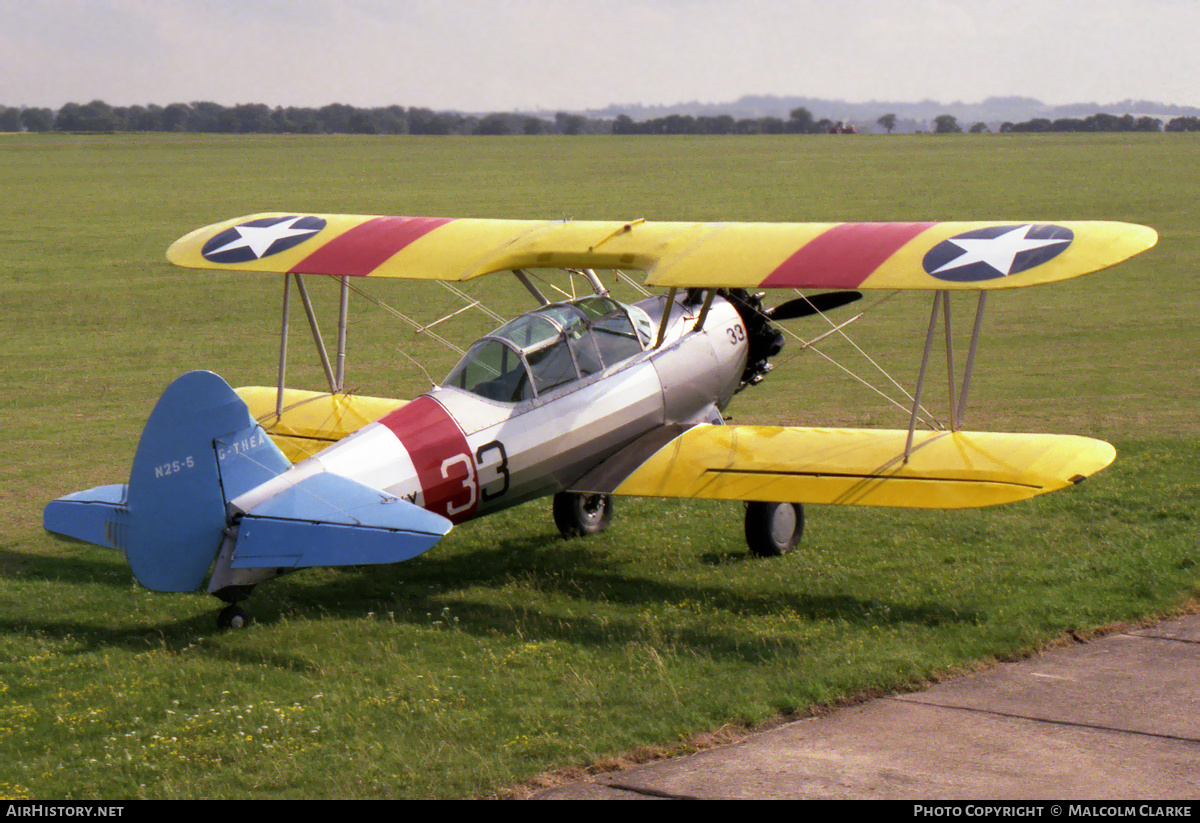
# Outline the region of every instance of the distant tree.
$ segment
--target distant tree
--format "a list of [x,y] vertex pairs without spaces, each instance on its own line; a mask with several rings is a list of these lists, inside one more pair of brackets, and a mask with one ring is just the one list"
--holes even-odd
[[408,116],[410,133],[418,135],[428,135],[447,134],[448,130],[444,120],[436,113],[430,109],[413,107],[408,110]]
[[152,104],[146,107],[137,105],[129,107],[126,122],[126,128],[131,131],[150,132],[164,130],[164,109],[160,106]]
[[986,123],[980,121],[973,124],[969,129],[969,133],[977,134],[982,133],[987,133],[990,131]]
[[165,107],[163,111],[162,126],[165,131],[180,132],[193,130],[190,124],[191,110],[186,104],[174,103]]
[[701,117],[697,119],[697,126],[699,131],[706,134],[732,134],[735,130],[735,122],[733,117],[724,113],[723,115]]
[[240,129],[238,112],[234,109],[221,106],[216,114],[216,131],[220,133],[238,133]]
[[877,124],[884,128],[888,134],[891,134],[896,124],[897,116],[893,113],[887,113],[877,119]]
[[559,111],[555,114],[555,128],[558,134],[575,136],[585,133],[587,121],[583,116]]
[[665,117],[663,127],[664,133],[674,135],[698,133],[696,120],[692,115],[672,114]]
[[789,133],[807,134],[820,133],[826,131],[814,119],[812,113],[802,106],[791,111],[787,123]]
[[937,116],[934,121],[935,125],[934,132],[938,134],[961,133],[962,130],[954,116],[947,114]]
[[469,119],[450,112],[435,112],[426,108],[411,108],[408,110],[409,130],[410,134],[438,135],[461,134],[465,130],[470,131],[474,125]]
[[761,129],[761,133],[766,134],[783,134],[788,132],[788,124],[780,118],[776,117],[768,116],[760,119]]
[[33,132],[47,132],[52,130],[55,117],[54,112],[47,108],[27,108],[22,110],[20,114],[21,124],[26,131]]
[[287,134],[298,133],[300,130],[298,123],[293,120],[290,115],[291,109],[287,109],[277,106],[270,113],[271,128],[274,133]]
[[220,131],[222,127],[222,119],[225,109],[219,104],[209,101],[197,101],[190,104],[190,114],[186,131],[206,133],[215,133]]
[[1120,118],[1107,113],[1097,113],[1084,119],[1085,130],[1089,131],[1106,132],[1120,131]]
[[274,123],[271,110],[264,104],[240,104],[226,111],[226,116],[222,118],[224,126],[221,131],[229,129],[237,133],[270,133],[274,131]]
[[1200,131],[1200,117],[1189,116],[1175,117],[1167,123],[1164,130],[1168,132],[1181,132]]
[[120,123],[111,106],[101,100],[94,100],[87,104],[66,103],[60,110],[55,120],[55,130],[70,132],[108,132],[117,130]]
[[371,114],[378,133],[396,135],[408,133],[408,117],[404,107],[396,105],[372,109]]
[[344,134],[350,132],[350,118],[355,113],[355,109],[349,105],[335,103],[324,106],[317,110],[317,117],[323,132],[335,134]]
[[0,105],[0,132],[17,132],[22,130],[21,113],[19,109],[12,107],[7,107]]
[[526,116],[521,119],[520,133],[529,136],[552,134],[556,133],[556,129],[555,125],[544,119],[532,116]]
[[508,113],[493,113],[485,116],[480,120],[473,131],[474,134],[491,136],[496,135],[508,135],[520,133],[520,127],[517,122],[516,116]]
[[1052,122],[1050,130],[1057,132],[1077,132],[1086,130],[1086,122],[1078,118],[1061,118]]
[[1135,127],[1135,131],[1146,132],[1158,132],[1162,130],[1162,124],[1159,119],[1148,116],[1144,116],[1137,119]]
[[619,114],[613,122],[612,133],[619,135],[630,135],[640,133],[638,125],[632,118],[625,114]]
[[367,110],[355,109],[349,113],[345,121],[344,132],[352,134],[379,134],[379,126],[372,112]]

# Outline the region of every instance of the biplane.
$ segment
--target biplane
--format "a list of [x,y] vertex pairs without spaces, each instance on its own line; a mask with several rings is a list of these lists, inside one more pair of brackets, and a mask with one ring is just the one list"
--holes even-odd
[[[158,591],[206,590],[226,603],[218,624],[238,628],[248,619],[240,604],[257,584],[303,567],[399,563],[431,549],[455,524],[550,495],[555,523],[565,535],[595,534],[610,523],[613,495],[745,501],[745,536],[751,553],[776,556],[794,547],[804,527],[804,503],[960,509],[1002,504],[1069,487],[1109,465],[1116,453],[1110,444],[1081,436],[971,432],[960,427],[987,293],[992,290],[1048,284],[1110,267],[1156,244],[1151,228],[1119,222],[707,223],[498,220],[272,213],[245,216],[199,229],[170,245],[167,259],[182,267],[283,274],[284,308],[278,385],[233,389],[211,371],[191,371],[175,380],[157,402],[141,437],[128,482],[65,495],[44,508],[45,529],[122,551],[139,583]],[[931,292],[933,304],[908,429],[847,429],[729,424],[723,412],[736,393],[763,380],[784,343],[779,324],[853,303],[868,289]],[[347,288],[357,278],[405,278],[456,283],[505,272],[533,296],[534,307],[474,342],[441,384],[407,402],[344,392]],[[302,297],[329,385],[326,392],[285,387],[288,303],[293,287]],[[931,430],[916,427],[926,372],[939,323],[945,328],[951,423]],[[337,357],[329,362],[302,279],[310,274],[335,278],[341,287]],[[962,289],[979,293],[970,349],[961,383],[954,376],[948,295]],[[586,295],[549,300],[528,273],[545,268],[575,272],[592,286]],[[644,300],[615,300],[595,271],[641,272]],[[800,293],[772,309],[763,300],[774,289]]]

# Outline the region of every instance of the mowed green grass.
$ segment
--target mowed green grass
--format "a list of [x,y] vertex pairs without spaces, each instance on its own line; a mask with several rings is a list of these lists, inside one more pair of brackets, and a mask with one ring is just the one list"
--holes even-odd
[[[717,138],[282,138],[0,136],[0,356],[4,378],[0,487],[0,796],[52,798],[462,797],[499,795],[545,771],[609,763],[628,753],[684,751],[695,736],[921,683],[1033,651],[1063,638],[1188,609],[1198,597],[1196,504],[1200,498],[1197,349],[1199,141],[1192,135]],[[1120,219],[1156,227],[1160,245],[1122,267],[1057,286],[992,295],[966,422],[976,428],[1099,435],[1118,445],[1118,462],[1076,489],[1009,507],[952,513],[811,507],[804,546],[786,558],[764,562],[746,557],[739,505],[620,499],[614,527],[595,540],[562,541],[542,501],[459,528],[427,555],[396,567],[311,570],[261,586],[249,603],[256,621],[248,632],[217,632],[213,598],[158,594],[139,588],[116,553],[54,538],[40,529],[43,504],[68,491],[125,480],[139,431],[160,391],[182,371],[209,367],[236,385],[274,382],[280,288],[276,278],[173,270],[162,255],[170,241],[204,223],[261,210],[587,219],[740,220]],[[905,426],[905,414],[794,343],[764,384],[737,397],[729,411],[742,422]],[[456,358],[417,339],[390,313],[356,300],[347,383],[365,393],[411,397],[429,384],[401,347],[439,379]],[[901,293],[852,326],[855,339],[902,383],[915,381],[930,298]],[[406,314],[428,321],[454,300],[436,284],[373,283],[368,291]],[[292,386],[321,387],[298,304],[293,306]],[[469,286],[503,313],[526,309],[529,296],[508,277]],[[846,343],[830,341],[828,353],[883,386]],[[955,304],[961,370],[972,301],[960,296]],[[934,412],[944,408],[945,378],[935,370],[926,394]],[[461,341],[489,326],[485,317],[447,324]],[[328,326],[333,290],[313,284]],[[789,323],[803,337],[820,332],[820,320]]]

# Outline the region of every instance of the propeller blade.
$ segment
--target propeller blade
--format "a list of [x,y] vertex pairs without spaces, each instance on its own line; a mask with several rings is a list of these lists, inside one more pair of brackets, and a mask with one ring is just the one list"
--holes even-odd
[[861,299],[862,293],[855,291],[835,291],[791,300],[771,310],[768,315],[775,321],[795,319],[834,309]]

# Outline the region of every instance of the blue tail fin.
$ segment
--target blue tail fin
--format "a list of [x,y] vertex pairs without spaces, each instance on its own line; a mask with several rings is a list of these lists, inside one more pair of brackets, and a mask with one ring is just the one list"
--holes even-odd
[[291,466],[250,415],[244,403],[220,377],[208,371],[191,371],[175,380],[158,401],[140,438],[128,485],[105,486],[65,496],[48,504],[44,512],[45,529],[123,551],[138,582],[157,591],[188,591],[200,588],[220,547],[227,524],[226,501],[287,470]]
[[[208,371],[192,371],[174,381],[158,401],[140,438],[128,484],[98,487],[59,498],[46,506],[43,521],[47,530],[123,551],[138,582],[156,591],[191,591],[202,587],[227,535],[234,535],[232,552],[217,563],[209,590],[250,585],[284,570],[311,566],[392,563],[408,559],[429,549],[452,528],[449,520],[389,494],[313,466],[268,485],[263,485],[290,469],[290,463],[251,416],[245,404],[221,378]],[[248,577],[237,577],[238,569],[262,570]],[[259,488],[250,503],[242,495]]]

